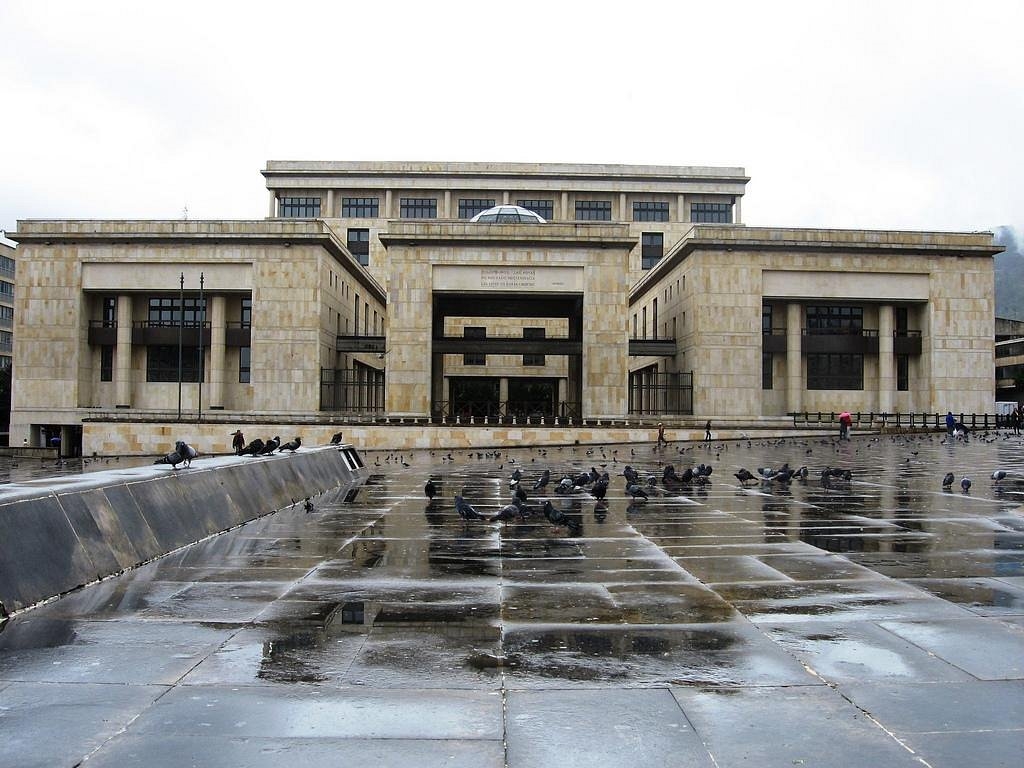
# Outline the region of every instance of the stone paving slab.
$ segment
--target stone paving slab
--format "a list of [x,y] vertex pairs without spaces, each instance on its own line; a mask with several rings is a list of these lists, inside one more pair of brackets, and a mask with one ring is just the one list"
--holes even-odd
[[848,768],[852,766],[884,766],[888,768],[921,768],[921,764],[911,753],[856,707],[831,688],[821,687],[723,689],[673,688],[672,693],[713,757],[717,768],[788,768],[804,765],[820,768]]
[[668,690],[662,689],[620,691],[613,695],[603,690],[508,691],[508,764],[519,766],[558,766],[562,768],[589,768],[608,764],[611,756],[628,756],[628,764],[648,768],[688,766],[714,768],[714,764],[696,732]]
[[1024,633],[1010,628],[994,619],[964,620],[937,620],[922,622],[880,622],[880,626],[982,680],[1024,679]]
[[419,768],[505,768],[504,747],[500,739],[480,740],[315,738],[256,737],[233,738],[228,736],[184,734],[126,736],[114,740],[88,760],[87,768],[195,768],[199,766],[215,766],[219,768],[281,768],[286,765],[304,768],[337,768],[341,766],[415,766]]
[[57,766],[74,766],[128,725],[141,712],[146,710],[168,690],[166,686],[21,682],[8,684],[0,693],[0,765],[21,768],[53,768]]

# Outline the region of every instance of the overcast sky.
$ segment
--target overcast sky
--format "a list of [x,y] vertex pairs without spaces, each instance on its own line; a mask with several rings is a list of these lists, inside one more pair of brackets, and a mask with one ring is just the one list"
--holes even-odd
[[190,2],[4,0],[0,5],[0,91],[4,102],[0,125],[0,229],[15,230],[19,218],[183,218],[263,218],[267,205],[262,169],[267,160],[404,160],[557,162],[741,166],[751,178],[743,204],[744,221],[751,225],[974,231],[1024,223],[1024,2],[1010,2],[745,2],[444,2]]

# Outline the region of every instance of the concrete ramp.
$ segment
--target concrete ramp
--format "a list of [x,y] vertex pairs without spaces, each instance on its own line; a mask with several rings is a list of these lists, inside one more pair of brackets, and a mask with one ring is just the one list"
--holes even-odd
[[341,445],[267,457],[222,457],[194,460],[191,467],[175,470],[165,465],[63,477],[5,487],[0,495],[0,605],[10,613],[124,570],[332,488],[358,486],[369,474],[353,446]]

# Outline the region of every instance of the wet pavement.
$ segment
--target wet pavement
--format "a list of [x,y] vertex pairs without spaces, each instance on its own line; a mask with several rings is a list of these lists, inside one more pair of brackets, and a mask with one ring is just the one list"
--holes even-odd
[[[0,630],[0,766],[253,766],[288,765],[583,766],[1019,766],[1024,749],[1024,450],[1021,437],[978,436],[967,445],[929,437],[796,439],[731,443],[552,448],[364,455],[373,475],[356,493],[317,496],[313,513],[289,508],[16,616]],[[460,520],[452,503],[457,492],[487,515],[509,502],[509,473],[518,465],[533,508],[546,497],[573,520],[573,528],[555,527],[540,515],[513,524]],[[682,485],[633,503],[621,478],[625,464],[660,478],[665,462],[681,470],[704,462],[715,468],[708,485]],[[562,473],[577,474],[593,466],[613,476],[605,503],[583,493],[551,494]],[[784,464],[810,467],[807,481],[740,484],[733,471]],[[819,481],[825,466],[852,470],[852,480]],[[550,496],[531,489],[542,468],[551,469]],[[422,490],[429,476],[441,492],[429,505]],[[952,491],[940,486],[949,470],[957,476]],[[990,481],[995,469],[1010,471],[1010,480]]]

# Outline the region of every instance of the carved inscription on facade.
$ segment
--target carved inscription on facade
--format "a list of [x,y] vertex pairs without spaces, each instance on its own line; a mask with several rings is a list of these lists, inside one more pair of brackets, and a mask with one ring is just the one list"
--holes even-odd
[[502,289],[521,288],[536,288],[536,268],[500,267],[488,267],[480,269],[480,288],[498,288]]

